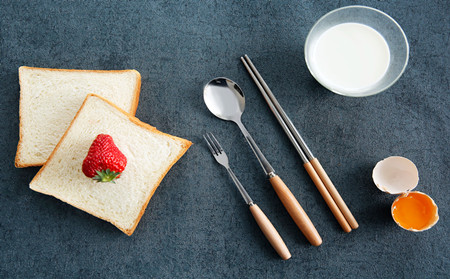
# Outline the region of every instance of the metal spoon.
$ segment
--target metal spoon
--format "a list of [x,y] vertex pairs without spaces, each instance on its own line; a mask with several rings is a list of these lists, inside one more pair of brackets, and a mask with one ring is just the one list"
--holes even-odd
[[294,196],[269,163],[241,121],[241,117],[245,108],[245,98],[243,93],[239,86],[233,81],[227,78],[220,77],[212,80],[204,87],[204,101],[210,112],[219,118],[224,120],[231,121],[237,124],[256,156],[278,196],[288,212],[299,228],[311,244],[318,247],[322,242],[321,238],[313,224],[303,209]]

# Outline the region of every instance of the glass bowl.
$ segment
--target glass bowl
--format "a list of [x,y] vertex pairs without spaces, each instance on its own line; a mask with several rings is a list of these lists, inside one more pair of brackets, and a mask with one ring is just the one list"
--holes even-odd
[[[407,65],[409,56],[409,47],[407,39],[399,24],[387,14],[376,9],[364,6],[347,6],[332,11],[320,18],[311,29],[306,39],[305,46],[305,58],[308,69],[316,80],[326,88],[335,93],[346,96],[359,97],[374,95],[387,89],[395,83],[400,77],[404,71]],[[348,89],[340,87],[326,79],[319,73],[317,62],[315,61],[314,56],[319,39],[323,33],[331,28],[343,23],[357,23],[365,25],[373,29],[379,33],[386,42],[390,57],[384,75],[375,82],[364,87]]]

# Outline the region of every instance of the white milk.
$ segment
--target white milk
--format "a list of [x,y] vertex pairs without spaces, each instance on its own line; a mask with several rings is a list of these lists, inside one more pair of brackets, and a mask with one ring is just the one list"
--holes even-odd
[[357,23],[344,23],[335,26],[325,31],[319,38],[313,50],[312,59],[312,64],[317,72],[318,77],[331,88],[341,92],[350,94],[355,93],[376,83],[383,77],[389,65],[390,59],[389,47],[383,37],[375,30],[369,26]]

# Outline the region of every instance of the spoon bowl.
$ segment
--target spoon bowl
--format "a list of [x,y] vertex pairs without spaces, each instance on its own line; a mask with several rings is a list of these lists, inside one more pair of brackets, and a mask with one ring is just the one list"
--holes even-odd
[[243,93],[240,87],[233,81],[226,78],[220,77],[214,79],[207,83],[204,89],[204,101],[206,105],[212,114],[221,119],[235,122],[239,121],[244,111],[245,107],[245,98]]

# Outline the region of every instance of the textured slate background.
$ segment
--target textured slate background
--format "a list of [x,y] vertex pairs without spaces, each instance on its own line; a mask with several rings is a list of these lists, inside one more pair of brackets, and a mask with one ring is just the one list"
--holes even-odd
[[[0,199],[0,278],[308,278],[447,278],[449,271],[449,77],[449,22],[447,1],[363,1],[357,2],[386,11],[403,27],[411,46],[409,64],[402,78],[385,93],[367,98],[348,98],[333,94],[319,85],[308,72],[303,57],[303,46],[307,33],[317,19],[330,10],[356,2],[352,1],[2,1],[0,5],[1,142]],[[111,225],[50,197],[31,191],[27,185],[39,169],[15,169],[13,164],[18,136],[18,110],[19,90],[17,68],[22,65],[45,67],[87,69],[137,69],[142,75],[142,92],[136,116],[166,132],[189,139],[196,143],[168,174],[157,191],[133,236],[129,238]],[[286,213],[236,126],[213,117],[202,102],[202,86],[215,76],[227,76],[240,84],[246,94],[247,106],[243,121],[269,159],[308,213],[325,241],[319,249],[309,245]],[[250,56],[312,149],[318,157],[360,223],[360,228],[347,235],[342,231],[303,168],[300,160],[240,62],[239,57],[246,53]],[[440,221],[433,229],[422,233],[413,233],[402,230],[390,219],[390,205],[396,197],[378,191],[371,181],[371,171],[376,162],[390,155],[403,155],[416,163],[421,178],[417,189],[428,194],[439,204]],[[284,238],[293,256],[288,262],[281,261],[262,235],[224,169],[214,162],[201,137],[206,130],[214,132],[227,150],[236,173],[253,198],[266,213]]]

